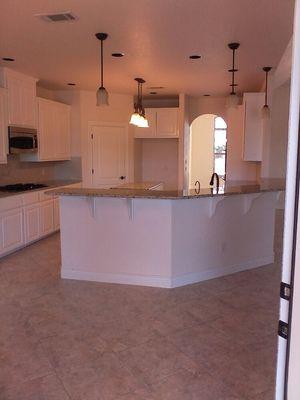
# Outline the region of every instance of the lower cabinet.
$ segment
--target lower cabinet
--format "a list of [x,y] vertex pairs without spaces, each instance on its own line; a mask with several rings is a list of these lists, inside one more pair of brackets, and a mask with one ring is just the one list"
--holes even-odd
[[39,205],[33,204],[35,205],[27,206],[24,211],[25,229],[25,242],[26,244],[39,239],[40,235],[40,209]]
[[1,239],[0,248],[0,254],[7,253],[15,249],[23,246],[25,242],[24,235],[24,229],[23,212],[22,208],[18,208],[0,213],[0,218]]
[[53,232],[54,230],[54,204],[52,198],[51,200],[42,202],[40,206],[40,236],[44,236]]

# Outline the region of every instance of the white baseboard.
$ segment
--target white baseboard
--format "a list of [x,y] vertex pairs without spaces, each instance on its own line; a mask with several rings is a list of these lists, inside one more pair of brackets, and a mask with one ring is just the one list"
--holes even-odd
[[172,277],[147,276],[143,275],[115,274],[96,272],[82,271],[74,270],[70,268],[62,268],[61,274],[61,278],[65,279],[69,279],[107,283],[112,283],[134,285],[168,288],[173,288],[212,279],[255,268],[265,265],[270,264],[274,262],[274,254],[268,256],[245,262],[241,264],[220,268],[212,268],[208,270]]

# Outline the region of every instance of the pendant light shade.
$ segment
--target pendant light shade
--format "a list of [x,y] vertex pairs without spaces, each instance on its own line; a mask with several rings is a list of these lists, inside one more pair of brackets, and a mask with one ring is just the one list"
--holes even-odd
[[98,106],[102,106],[109,105],[108,98],[109,96],[107,90],[103,87],[99,87],[96,94],[96,98],[97,100],[96,105]]
[[98,40],[100,40],[101,44],[100,51],[100,76],[101,84],[97,91],[96,96],[96,105],[99,106],[106,106],[110,105],[108,100],[109,96],[107,91],[104,86],[103,81],[104,74],[103,55],[103,41],[107,39],[108,35],[109,34],[103,33],[96,33],[95,35]]
[[142,128],[146,128],[150,127],[148,121],[145,116],[145,110],[142,103],[142,84],[146,82],[141,78],[135,78],[136,83],[137,81],[138,87],[137,100],[134,106],[134,111],[132,115],[130,120],[130,124],[132,124],[138,127]]
[[268,75],[272,68],[273,67],[263,67],[263,71],[265,72],[265,103],[261,110],[261,115],[264,120],[268,120],[270,117],[270,109],[268,105]]
[[236,69],[235,64],[235,53],[238,48],[239,48],[240,44],[235,42],[228,44],[229,49],[232,50],[232,68],[227,71],[231,73],[232,78],[230,86],[231,86],[231,91],[226,101],[226,106],[229,108],[236,108],[239,104],[239,98],[235,91],[236,86],[238,86],[235,82],[235,73],[239,71]]

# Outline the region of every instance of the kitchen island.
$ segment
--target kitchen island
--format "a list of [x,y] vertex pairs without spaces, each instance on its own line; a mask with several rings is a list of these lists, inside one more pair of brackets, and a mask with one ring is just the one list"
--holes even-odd
[[278,181],[266,181],[259,184],[255,183],[238,184],[228,183],[218,189],[205,188],[200,190],[170,191],[128,189],[60,188],[50,192],[60,196],[62,267],[61,272],[62,278],[163,287],[170,288],[197,282],[272,263],[274,259],[273,241],[276,204],[280,194],[284,189],[283,183]]

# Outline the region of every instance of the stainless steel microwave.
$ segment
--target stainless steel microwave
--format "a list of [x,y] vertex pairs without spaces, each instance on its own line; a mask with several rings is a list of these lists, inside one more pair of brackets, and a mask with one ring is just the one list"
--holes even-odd
[[8,132],[9,152],[10,154],[31,153],[35,153],[38,149],[37,130],[35,129],[19,127],[13,126],[8,127]]

